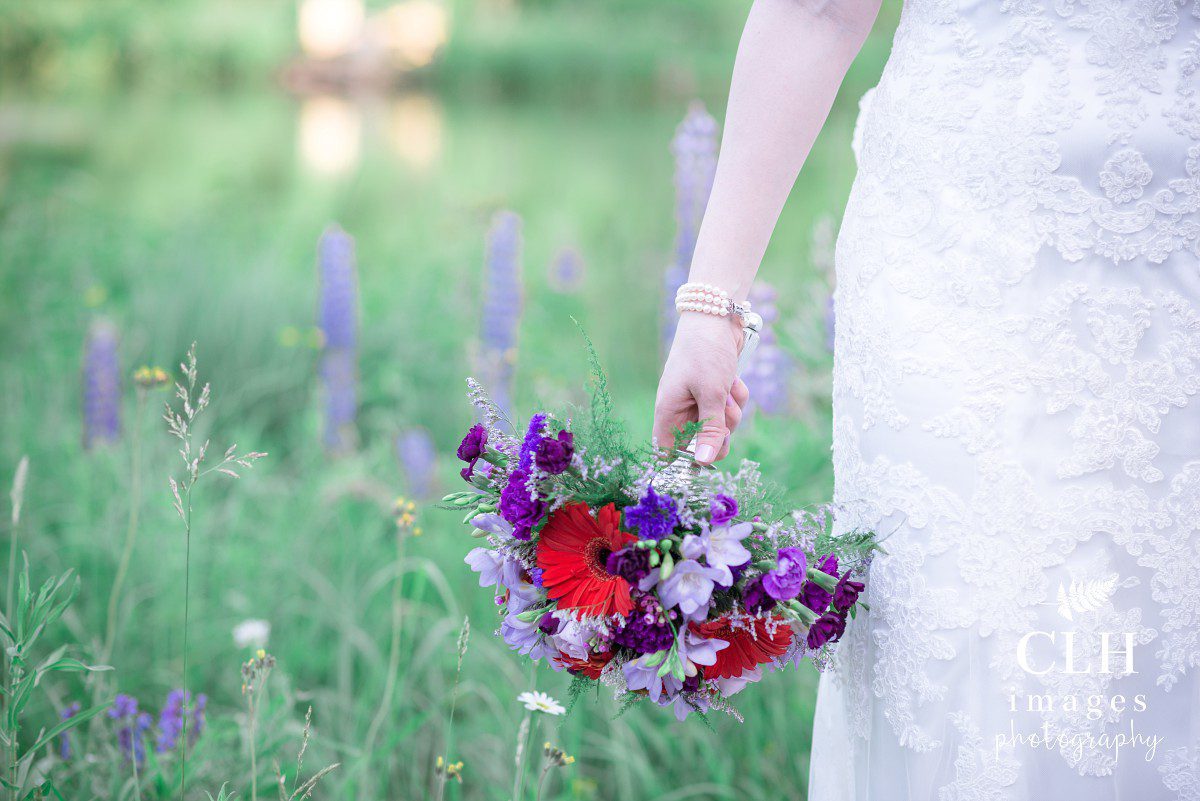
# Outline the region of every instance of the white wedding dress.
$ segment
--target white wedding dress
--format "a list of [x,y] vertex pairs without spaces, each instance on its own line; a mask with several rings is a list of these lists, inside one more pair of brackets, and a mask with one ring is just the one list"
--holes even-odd
[[888,538],[870,573],[867,613],[851,623],[834,668],[821,677],[809,789],[811,801],[1115,801],[1200,800],[1200,230],[1200,0],[908,0],[883,79],[862,107],[857,176],[838,241],[834,386],[834,454],[839,528],[872,527]]

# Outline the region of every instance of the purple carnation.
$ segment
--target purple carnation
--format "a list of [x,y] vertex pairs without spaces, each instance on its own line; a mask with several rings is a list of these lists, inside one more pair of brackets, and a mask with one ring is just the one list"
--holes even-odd
[[836,554],[830,553],[825,556],[816,567],[819,570],[831,576],[837,577],[839,573],[838,560]]
[[763,585],[763,576],[760,575],[749,581],[743,590],[742,597],[743,604],[747,610],[753,614],[760,614],[771,611],[776,605],[775,599],[768,595]]
[[538,468],[547,474],[556,475],[563,473],[570,465],[574,453],[573,434],[568,431],[560,431],[556,438],[542,437],[536,446],[535,461]]
[[666,612],[652,594],[646,593],[638,597],[632,610],[620,630],[615,633],[612,640],[615,644],[629,648],[639,654],[653,653],[670,648],[674,640],[674,635]]
[[514,527],[513,536],[518,539],[528,541],[531,537],[533,527],[541,520],[547,510],[544,500],[531,498],[527,485],[529,476],[524,470],[516,469],[510,475],[506,487],[502,490],[498,507],[499,514]]
[[845,615],[832,611],[828,611],[819,618],[810,626],[807,637],[807,644],[810,649],[816,649],[830,642],[836,642],[843,635],[846,625]]
[[635,585],[651,571],[649,550],[627,546],[616,551],[609,553],[606,559],[606,569],[609,574],[621,577],[631,584]]
[[737,515],[739,510],[737,502],[734,498],[718,492],[713,498],[710,505],[710,511],[711,521],[714,526],[721,526],[733,520]]
[[806,581],[803,585],[799,598],[799,602],[817,614],[823,613],[828,607],[833,596],[827,591],[812,581]]
[[625,519],[628,526],[637,529],[639,538],[644,539],[660,540],[672,534],[678,522],[678,512],[676,502],[670,496],[657,494],[652,487],[647,487],[646,493],[635,506],[629,507],[625,510]]
[[765,573],[763,577],[763,587],[772,598],[781,601],[795,598],[800,592],[806,578],[807,564],[805,555],[801,549],[793,546],[779,549],[775,568]]
[[833,605],[838,610],[843,612],[854,606],[865,587],[864,583],[850,580],[850,571],[847,571],[839,580],[835,588],[832,598]]
[[467,463],[467,467],[462,470],[461,474],[464,479],[470,481],[476,462],[483,456],[486,449],[487,437],[487,430],[482,424],[474,424],[457,448],[457,457]]
[[560,621],[554,617],[553,612],[546,612],[539,621],[538,627],[545,635],[550,636],[557,634],[561,626]]

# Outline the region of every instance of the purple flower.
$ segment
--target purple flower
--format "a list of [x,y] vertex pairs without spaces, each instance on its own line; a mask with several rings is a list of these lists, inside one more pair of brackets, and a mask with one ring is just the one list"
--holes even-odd
[[699,229],[712,187],[717,162],[719,127],[715,120],[699,102],[691,106],[678,128],[671,144],[671,151],[675,159],[676,229],[674,256],[664,278],[664,310],[663,344],[668,347],[673,337],[677,315],[673,303],[677,289],[687,278],[695,248]]
[[358,403],[358,288],[353,239],[334,224],[325,230],[318,244],[319,280],[318,325],[323,337],[323,350],[319,372],[324,388],[325,411],[324,446],[333,453],[344,452],[353,447],[355,436],[354,428]]
[[532,469],[534,456],[543,436],[547,415],[543,413],[537,413],[531,417],[519,452],[518,469],[528,472]]
[[737,502],[733,497],[719,493],[714,495],[710,505],[710,515],[712,524],[716,526],[722,526],[732,521],[737,515],[739,510]]
[[823,613],[828,607],[833,596],[813,581],[806,581],[803,585],[799,598],[799,602],[817,614]]
[[421,428],[412,428],[401,433],[396,439],[396,452],[407,481],[408,491],[412,497],[419,499],[428,498],[432,493],[432,487],[435,475],[436,460],[436,450],[428,432]]
[[776,567],[763,574],[763,587],[770,596],[778,601],[788,600],[797,597],[806,578],[807,564],[803,551],[797,547],[784,547],[777,552]]
[[155,749],[157,753],[165,753],[173,750],[178,746],[181,736],[188,730],[188,745],[192,745],[204,726],[203,714],[207,698],[202,694],[197,696],[196,703],[192,705],[191,693],[183,689],[174,689],[168,694],[166,702],[160,714],[158,725],[158,735]]
[[742,540],[751,534],[753,529],[752,524],[747,522],[731,526],[709,528],[700,535],[688,535],[684,537],[681,547],[682,555],[690,559],[697,559],[703,556],[708,567],[718,570],[721,576],[719,583],[724,587],[732,586],[735,580],[731,568],[748,562],[751,558],[751,554],[742,544]]
[[556,438],[542,437],[539,442],[535,454],[535,461],[538,468],[547,474],[556,475],[561,474],[570,466],[574,451],[573,434],[568,431],[560,431]]
[[494,216],[486,238],[483,299],[480,321],[479,371],[498,406],[507,413],[511,406],[512,384],[517,347],[517,336],[523,303],[523,294],[520,253],[522,240],[520,218],[510,211],[500,211]]
[[631,584],[636,585],[651,571],[649,551],[631,546],[627,546],[609,554],[606,560],[606,569],[609,574],[622,577]]
[[628,689],[633,690],[645,690],[651,701],[659,703],[665,692],[667,699],[681,687],[681,683],[669,674],[664,677],[658,675],[660,664],[647,665],[650,655],[646,655],[626,662],[622,667]]
[[674,640],[674,634],[667,613],[651,593],[642,593],[635,600],[634,608],[624,622],[622,628],[615,633],[612,640],[615,644],[629,648],[639,654],[653,653],[669,648]]
[[569,293],[578,290],[583,280],[586,267],[581,255],[575,248],[562,248],[551,262],[549,273],[551,282],[559,292]]
[[139,712],[137,698],[119,693],[107,713],[108,717],[115,721],[119,748],[125,759],[140,765],[145,761],[145,733],[151,724],[150,714]]
[[488,437],[486,428],[480,424],[474,424],[459,444],[456,452],[457,458],[467,463],[467,467],[462,470],[461,474],[464,479],[469,481],[472,476],[476,464],[486,451],[486,445]]
[[824,556],[817,566],[817,569],[831,576],[837,577],[839,573],[837,556],[831,553]]
[[754,403],[766,414],[777,414],[786,410],[790,395],[789,380],[792,370],[792,360],[779,344],[772,323],[778,315],[776,304],[777,291],[767,284],[755,283],[750,290],[749,297],[753,304],[754,310],[762,316],[765,324],[754,357],[743,372],[743,379],[749,388]]
[[677,563],[667,579],[660,581],[658,585],[658,594],[664,606],[668,608],[679,608],[686,620],[696,619],[706,614],[708,609],[715,584],[723,577],[719,569],[704,566],[694,560],[686,559]]
[[494,549],[479,547],[470,551],[464,560],[474,571],[480,573],[480,587],[496,587],[510,592],[510,605],[514,595],[527,605],[538,599],[538,592],[532,581],[527,578],[523,566],[515,560]]
[[561,626],[560,621],[554,616],[553,612],[546,612],[539,621],[538,627],[545,635],[550,636],[557,634]]
[[743,605],[751,613],[756,615],[771,611],[776,605],[777,601],[767,593],[763,585],[763,576],[759,575],[750,580],[743,589],[742,596]]
[[748,569],[752,560],[748,559],[748,560],[739,565],[735,565],[730,567],[734,583],[739,582],[746,569]]
[[508,482],[501,494],[498,509],[501,516],[513,526],[512,534],[515,538],[527,541],[531,539],[533,527],[544,517],[547,507],[545,502],[539,498],[531,498],[527,485],[529,476],[524,470],[516,469],[510,474]]
[[685,674],[689,674],[699,666],[703,667],[715,665],[718,652],[730,646],[729,642],[723,640],[706,638],[692,631],[690,627],[684,626],[680,631],[676,641],[677,652],[684,667]]
[[827,611],[810,626],[807,638],[807,644],[810,649],[816,649],[830,642],[836,642],[842,635],[845,629],[846,623],[845,617],[841,614],[833,611]]
[[845,612],[854,606],[865,587],[864,583],[850,580],[850,571],[847,571],[838,581],[833,594],[833,605],[837,610]]
[[678,522],[678,511],[676,501],[668,495],[658,495],[650,485],[643,496],[636,505],[626,508],[625,513],[625,521],[629,527],[637,529],[639,538],[644,539],[660,540],[672,533]]
[[[72,755],[72,749],[70,736],[69,732],[63,732],[59,738],[59,754],[61,759],[65,761],[69,760]],[[81,709],[81,704],[78,702],[74,702],[60,711],[60,719],[66,721],[74,717]]]
[[118,335],[116,327],[106,320],[97,320],[90,327],[85,344],[82,375],[83,381],[82,403],[83,407],[83,444],[85,449],[90,449],[98,444],[115,442],[119,439],[121,431],[121,377],[118,350]]
[[547,644],[546,639],[540,627],[540,621],[523,621],[515,610],[510,612],[501,623],[501,637],[511,648],[535,661],[545,657],[556,656],[556,650],[551,646]]

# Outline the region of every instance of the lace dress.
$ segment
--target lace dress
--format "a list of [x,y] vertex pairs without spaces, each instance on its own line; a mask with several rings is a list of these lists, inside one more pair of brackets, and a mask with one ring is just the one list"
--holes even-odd
[[834,456],[840,528],[871,527],[889,536],[869,578],[870,613],[851,623],[836,667],[821,678],[809,790],[812,801],[1200,800],[1200,260],[1200,0],[908,0],[883,79],[862,106],[859,170],[838,241],[834,386]]

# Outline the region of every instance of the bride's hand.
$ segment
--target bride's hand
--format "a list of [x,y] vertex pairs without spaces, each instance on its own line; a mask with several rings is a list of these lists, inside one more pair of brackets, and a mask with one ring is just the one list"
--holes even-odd
[[656,400],[653,433],[658,448],[670,448],[673,444],[674,432],[688,422],[702,420],[704,425],[697,438],[695,455],[698,462],[709,464],[726,456],[729,450],[729,436],[739,424],[750,393],[746,385],[736,377],[738,356],[744,333],[736,316],[720,317],[695,312],[681,315],[659,385]]

